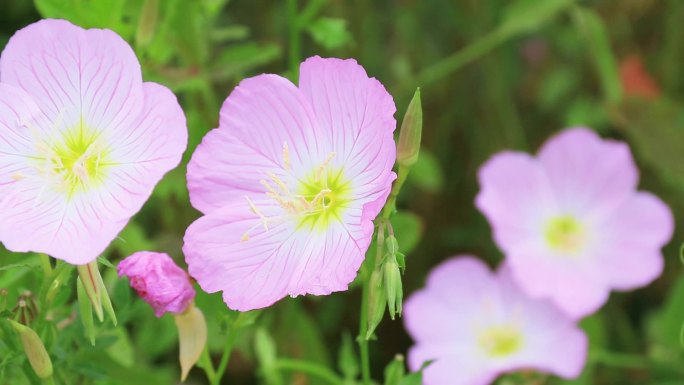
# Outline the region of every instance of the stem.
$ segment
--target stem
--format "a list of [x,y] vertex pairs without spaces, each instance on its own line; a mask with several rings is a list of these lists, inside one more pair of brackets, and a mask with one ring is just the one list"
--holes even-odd
[[293,359],[286,359],[280,358],[275,363],[275,368],[281,370],[297,371],[315,376],[323,380],[332,385],[344,385],[344,381],[338,377],[336,373],[325,367],[311,362]]
[[289,68],[291,75],[291,80],[296,84],[298,81],[298,70],[301,57],[301,42],[300,27],[297,16],[298,8],[297,0],[287,0],[287,8],[289,24],[289,52],[288,56],[289,64]]
[[369,309],[370,281],[373,271],[376,267],[376,262],[381,260],[382,254],[384,247],[384,228],[382,220],[377,228],[376,249],[376,254],[371,253],[364,263],[362,295],[360,322],[360,330],[358,340],[360,351],[360,356],[363,384],[366,385],[371,385],[370,361],[368,340],[366,336],[368,332],[368,317]]
[[215,370],[211,361],[208,349],[206,346],[200,358],[198,365],[200,367],[204,370],[207,377],[210,383],[213,384],[215,380],[216,374]]
[[43,253],[39,254],[41,267],[43,269],[45,280],[49,280],[51,278],[52,274],[52,265],[50,259],[50,257],[46,254],[41,254]]
[[227,338],[222,357],[220,362],[213,382],[210,383],[213,385],[219,385],[227,368],[234,344],[235,343],[236,331],[230,328],[227,334]]
[[409,172],[409,168],[403,167],[400,166],[398,170],[398,176],[396,181],[394,182],[386,204],[383,209],[382,214],[382,219],[389,219],[394,212],[396,208],[396,201],[397,197],[407,178]]
[[505,41],[508,36],[500,30],[496,30],[484,36],[455,53],[420,72],[418,76],[418,83],[422,85],[426,85],[449,75],[469,63],[487,53]]

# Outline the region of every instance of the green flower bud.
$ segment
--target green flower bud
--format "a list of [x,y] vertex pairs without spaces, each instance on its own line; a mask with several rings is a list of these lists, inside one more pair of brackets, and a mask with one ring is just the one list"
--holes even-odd
[[377,268],[373,270],[371,275],[368,288],[369,292],[369,298],[367,320],[367,327],[368,325],[366,336],[363,336],[368,340],[372,336],[376,328],[382,320],[384,314],[387,301],[387,297],[386,292],[383,286],[383,274],[382,269]]
[[394,320],[397,314],[401,317],[403,296],[403,291],[400,268],[394,255],[387,255],[383,265],[384,277],[384,284],[386,291],[388,309],[391,319]]
[[136,42],[139,47],[146,47],[152,40],[157,24],[159,9],[159,0],[145,0],[140,13],[140,17],[136,33]]
[[392,235],[390,235],[390,236],[386,238],[385,243],[386,248],[389,255],[395,255],[399,252],[399,248],[397,239]]
[[397,148],[397,158],[398,164],[402,167],[411,167],[418,159],[421,142],[423,117],[420,93],[419,87],[415,93],[413,98],[408,107],[403,120],[400,132]]
[[115,326],[117,322],[116,316],[108,293],[98,268],[97,261],[94,261],[86,265],[81,265],[77,266],[80,279],[86,294],[99,321],[104,322],[104,312],[105,310]]
[[104,318],[103,314],[102,297],[100,291],[101,291],[100,282],[100,273],[98,269],[97,262],[95,261],[85,265],[78,265],[77,268],[82,285],[94,311],[101,323]]
[[396,355],[393,361],[387,365],[384,371],[384,385],[400,385],[401,381],[405,375],[405,361],[403,355]]
[[38,377],[42,379],[46,379],[51,377],[53,373],[53,368],[51,360],[40,337],[30,328],[17,322],[10,320],[8,320],[20,337],[24,350],[31,366]]

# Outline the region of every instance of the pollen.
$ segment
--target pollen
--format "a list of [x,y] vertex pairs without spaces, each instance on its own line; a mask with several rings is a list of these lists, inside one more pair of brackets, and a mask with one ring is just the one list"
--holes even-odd
[[321,229],[327,228],[331,220],[340,218],[350,198],[350,190],[351,182],[345,178],[342,170],[331,167],[331,161],[336,154],[332,152],[319,164],[313,167],[309,176],[301,179],[295,178],[290,174],[291,168],[288,146],[286,142],[283,146],[283,161],[285,174],[280,176],[273,172],[266,172],[267,178],[261,179],[260,183],[265,190],[264,195],[283,209],[284,215],[274,216],[266,216],[252,199],[245,197],[250,210],[258,217],[259,223],[249,228],[241,238],[241,242],[247,242],[250,238],[249,233],[261,226],[267,231],[275,223],[291,219],[297,221],[300,228],[305,227]]
[[582,225],[572,216],[567,215],[556,217],[548,222],[545,235],[548,245],[553,249],[561,252],[572,253],[579,251],[583,246],[585,242],[585,232]]
[[512,325],[494,325],[483,330],[478,336],[478,344],[487,355],[491,357],[502,357],[509,356],[520,350],[523,344],[523,339],[520,330],[516,327]]
[[88,190],[95,187],[103,181],[109,164],[107,160],[109,155],[108,149],[95,130],[89,129],[81,124],[73,129],[67,130],[55,140],[39,143],[36,148],[41,156],[37,166],[40,172],[54,188],[70,196],[76,193]]

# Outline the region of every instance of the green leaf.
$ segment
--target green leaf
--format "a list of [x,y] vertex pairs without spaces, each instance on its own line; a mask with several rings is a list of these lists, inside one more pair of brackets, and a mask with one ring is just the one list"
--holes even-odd
[[405,361],[403,355],[397,355],[386,367],[384,371],[384,385],[399,385],[403,379],[405,375]]
[[339,353],[338,360],[338,367],[344,378],[347,382],[351,382],[357,378],[359,374],[359,361],[354,348],[355,345],[352,336],[348,333],[343,333],[342,342]]
[[435,193],[442,190],[444,182],[443,172],[440,164],[434,154],[424,149],[422,149],[416,163],[412,167],[411,171],[408,176],[408,181],[411,183],[428,192]]
[[422,219],[417,215],[411,212],[405,211],[398,211],[391,219],[392,226],[398,243],[400,252],[404,254],[410,254],[418,244],[422,238],[424,227]]
[[530,33],[540,28],[574,3],[574,0],[546,0],[542,1],[536,0],[518,0],[509,4],[504,11],[504,18],[498,29],[507,35],[516,35],[522,33]]
[[625,99],[619,109],[615,111],[614,120],[625,131],[639,158],[651,167],[666,181],[677,187],[684,189],[684,152],[681,147],[681,143],[684,143],[684,111],[680,105],[665,99],[660,99],[656,101],[649,101],[638,99]]
[[85,28],[106,28],[114,30],[125,38],[130,38],[130,29],[125,26],[122,21],[123,10],[126,4],[126,0],[34,0],[35,6],[43,17],[48,18],[66,19],[73,23]]
[[307,29],[314,41],[328,50],[332,50],[341,48],[351,44],[353,39],[351,34],[347,28],[347,23],[346,19],[321,17],[309,25]]
[[272,62],[280,57],[282,53],[280,46],[275,44],[259,44],[252,42],[235,44],[223,49],[217,59],[212,71],[212,79],[220,80],[235,78],[247,73],[253,72],[259,67]]
[[584,40],[585,45],[587,46],[595,64],[599,79],[603,92],[605,101],[612,104],[620,102],[622,95],[622,86],[617,64],[612,49],[606,28],[601,18],[594,10],[583,7],[576,7],[572,13],[572,18],[576,26]]
[[265,329],[259,327],[255,334],[255,352],[259,365],[261,373],[267,381],[268,384],[277,384],[281,383],[279,374],[275,365],[276,364],[277,354],[275,342]]

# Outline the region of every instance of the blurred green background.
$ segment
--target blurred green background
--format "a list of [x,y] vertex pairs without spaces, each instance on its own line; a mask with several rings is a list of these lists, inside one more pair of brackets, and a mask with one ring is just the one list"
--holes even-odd
[[[294,79],[300,60],[313,55],[356,58],[395,98],[399,123],[416,86],[421,86],[424,112],[423,151],[399,199],[400,212],[394,220],[401,249],[407,254],[406,295],[423,285],[428,270],[454,254],[472,253],[495,265],[503,257],[491,240],[489,226],[472,204],[478,188],[475,176],[480,163],[503,148],[534,152],[546,138],[564,127],[583,125],[630,143],[642,171],[641,187],[659,195],[671,206],[677,219],[684,210],[680,197],[684,192],[684,27],[684,0],[378,0],[306,0],[274,1],[252,0],[0,0],[0,48],[15,31],[41,18],[65,18],[81,26],[113,29],[133,46],[142,66],[145,80],[163,83],[177,94],[188,118],[190,141],[183,165],[166,176],[143,209],[117,238],[104,257],[113,264],[133,252],[144,249],[168,252],[182,264],[181,246],[183,231],[199,214],[189,205],[184,175],[187,159],[206,132],[217,125],[219,105],[242,78],[265,72],[278,73]],[[684,355],[678,338],[684,317],[684,280],[678,255],[679,238],[677,234],[665,251],[667,267],[663,276],[649,287],[630,293],[616,293],[600,312],[582,322],[593,343],[586,369],[578,381],[568,382],[527,373],[503,379],[500,384],[684,385]],[[98,344],[91,348],[76,313],[74,275],[55,301],[63,305],[42,316],[41,334],[54,360],[59,384],[170,384],[178,381],[176,333],[171,316],[155,318],[151,309],[132,294],[126,281],[117,279],[111,264],[101,266],[120,321],[118,328],[106,323],[98,327]],[[347,293],[284,300],[260,314],[254,325],[241,332],[225,384],[322,384],[314,378],[277,369],[273,357],[300,358],[325,364],[351,380],[358,375],[353,338],[358,332],[359,286],[355,283]],[[9,311],[21,300],[31,305],[42,282],[38,256],[14,254],[0,249],[0,288],[7,288]],[[0,385],[37,384],[14,334],[0,322]],[[411,343],[399,321],[384,320],[371,347],[374,378],[381,380],[383,368],[398,354],[404,354]],[[200,294],[198,302],[209,320],[211,351],[220,355],[227,327],[237,315],[224,307],[219,295]],[[206,383],[201,370],[192,371],[188,384]]]

